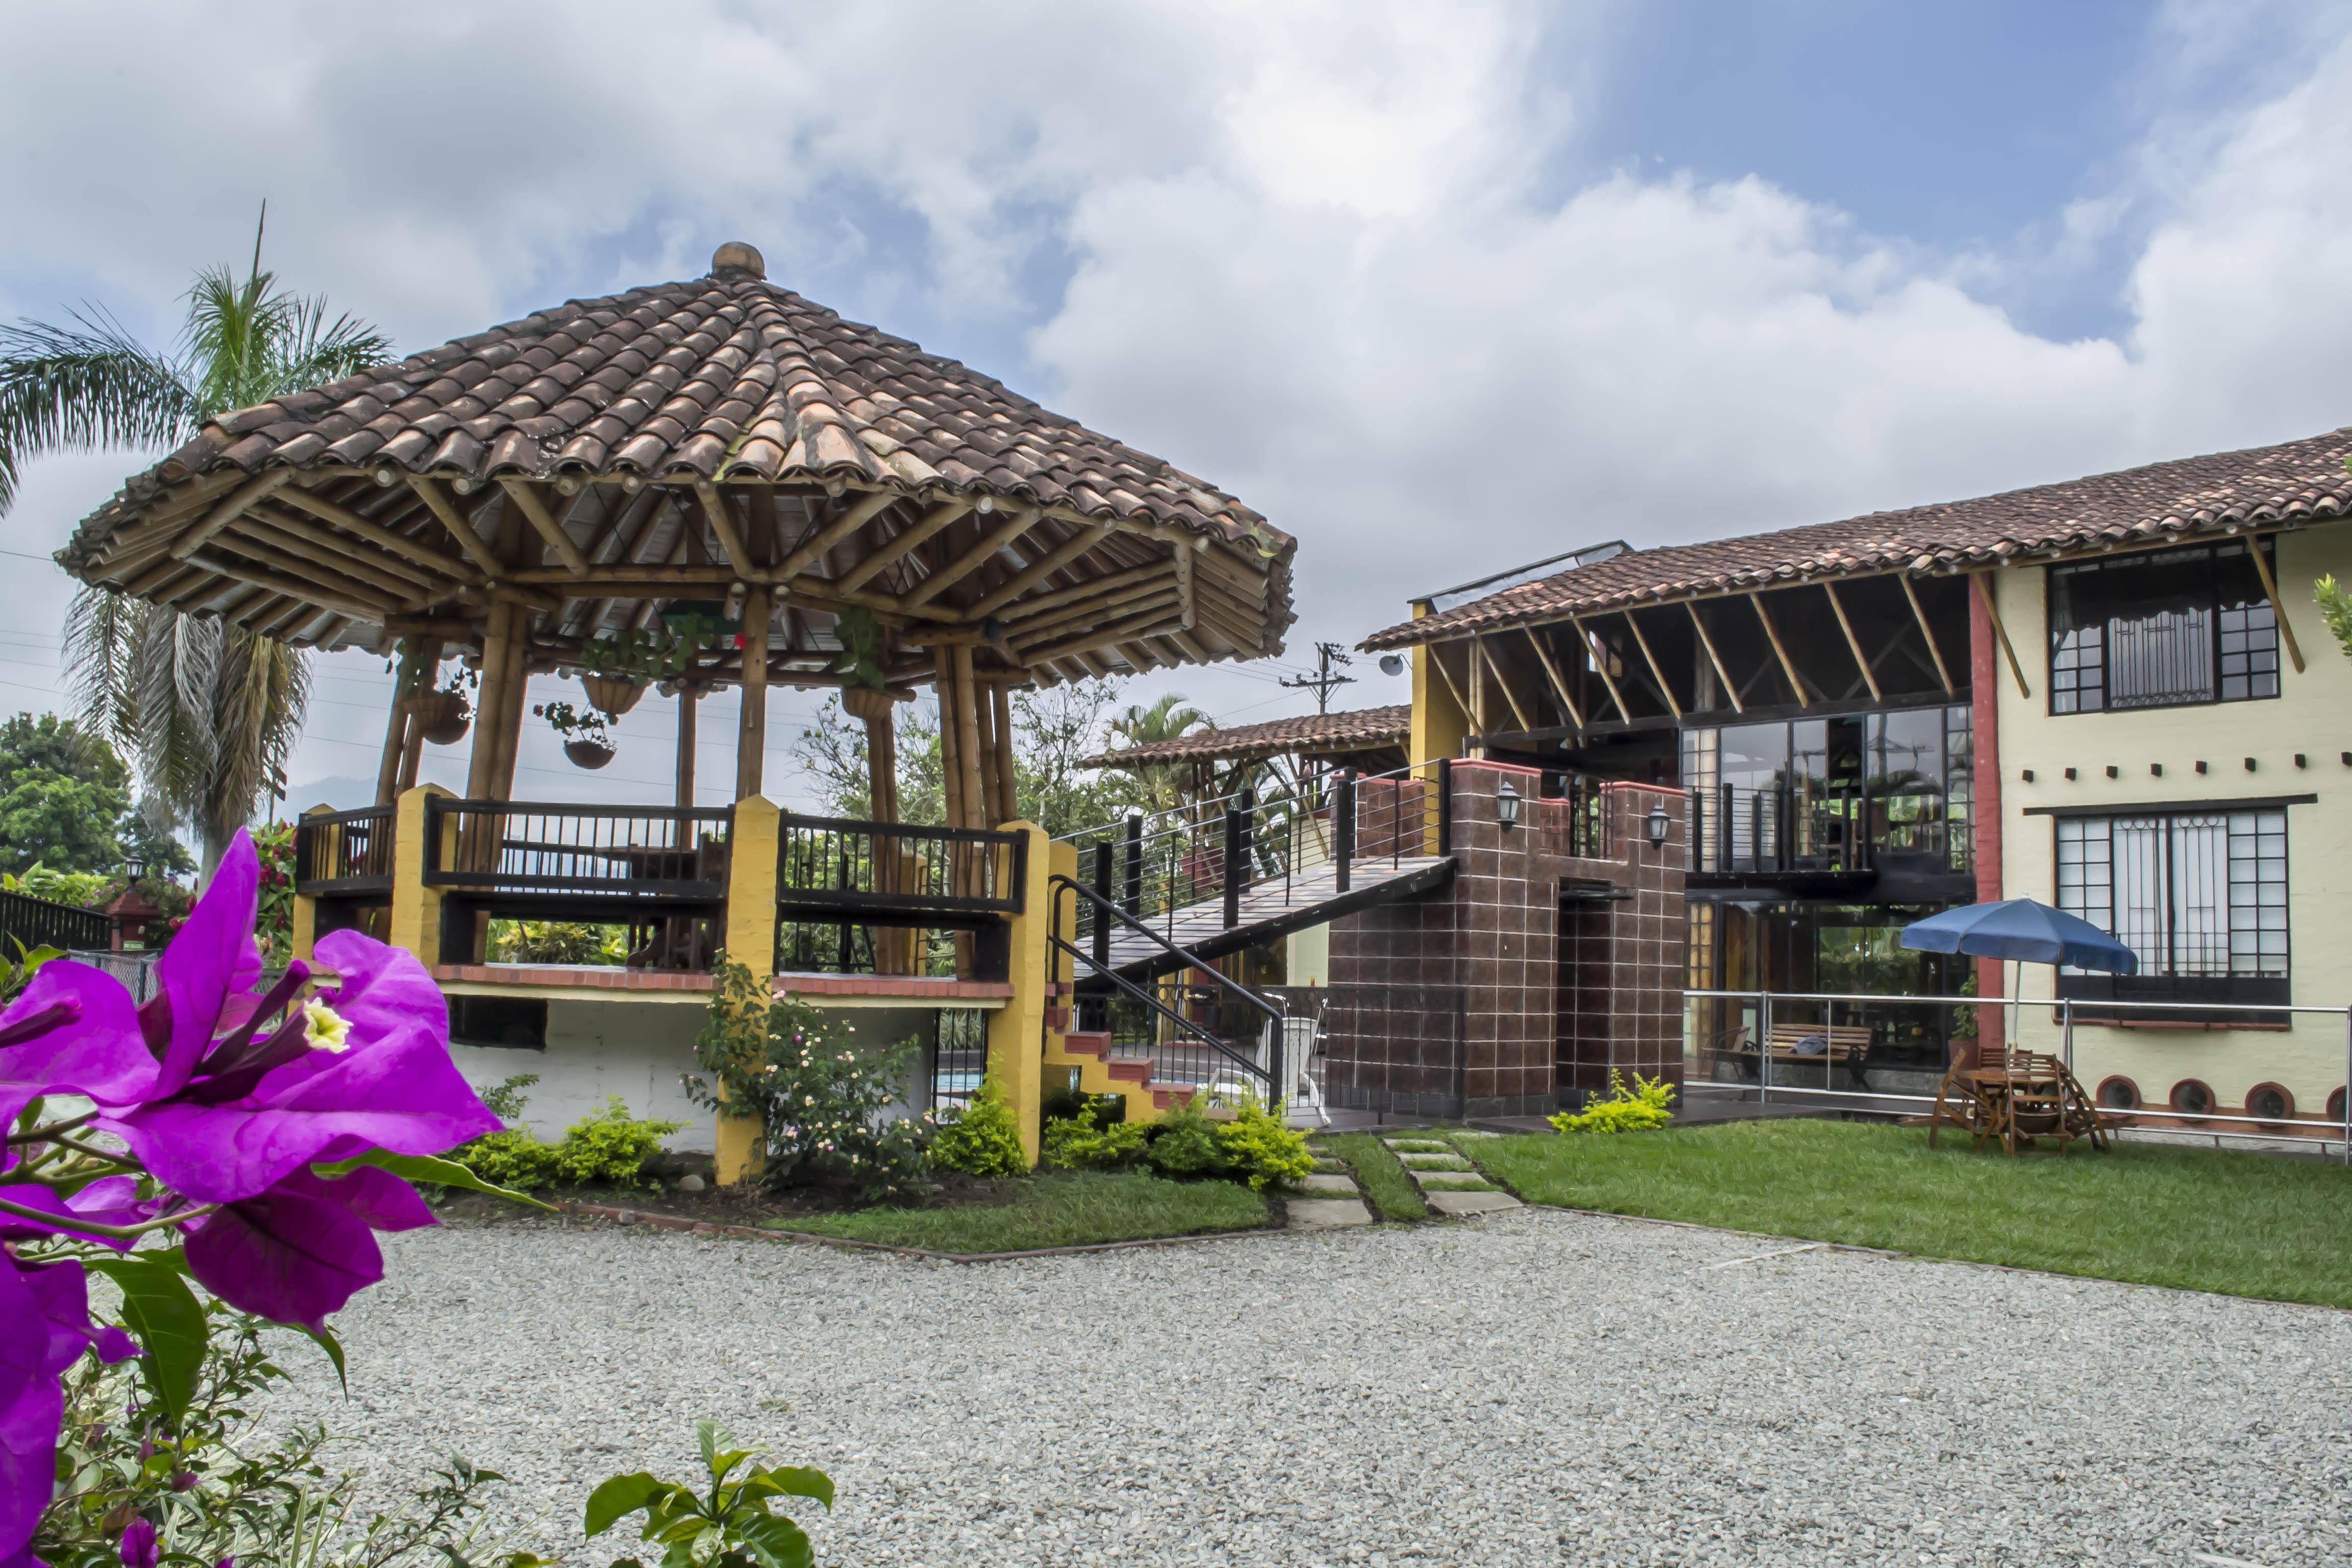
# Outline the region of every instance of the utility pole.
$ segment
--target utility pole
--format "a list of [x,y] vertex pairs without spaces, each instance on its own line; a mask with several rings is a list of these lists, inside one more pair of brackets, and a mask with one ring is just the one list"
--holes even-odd
[[1341,645],[1328,641],[1316,644],[1318,662],[1318,672],[1314,677],[1304,676],[1278,680],[1278,685],[1288,689],[1312,689],[1316,692],[1319,714],[1328,714],[1329,692],[1338,686],[1355,682],[1356,678],[1333,673],[1335,666],[1345,667],[1353,662]]

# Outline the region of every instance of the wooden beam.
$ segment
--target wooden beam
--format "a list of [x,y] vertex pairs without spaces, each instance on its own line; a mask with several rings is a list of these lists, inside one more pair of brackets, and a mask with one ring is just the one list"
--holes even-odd
[[454,595],[457,586],[450,580],[343,536],[304,517],[264,503],[254,506],[232,526],[232,531],[245,532],[257,524],[277,535],[301,542],[311,549],[331,552],[329,565],[346,561],[374,574],[386,574],[438,595]]
[[863,587],[881,573],[972,510],[973,501],[959,499],[943,502],[879,547],[830,584],[838,591],[854,591]]
[[1957,693],[1955,687],[1919,598],[1908,574],[1899,574],[1898,579],[1925,642],[1944,690],[1948,697]]
[[1883,696],[1869,661],[1863,650],[1845,610],[1833,581],[1824,579],[1822,584],[1827,594],[1838,622],[1873,700],[1883,701]]
[[591,568],[587,558],[541,500],[531,482],[516,477],[502,477],[499,482],[510,503],[516,507],[573,577],[587,577]]
[[1762,602],[1759,592],[1750,591],[1746,594],[1759,616],[1769,642],[1790,685],[1795,702],[1801,706],[1808,701],[1805,688]]
[[238,468],[231,468],[191,480],[155,503],[141,520],[117,531],[97,551],[96,561],[104,565],[138,552],[192,512],[204,507],[221,492],[236,484],[248,481],[250,477]]
[[205,550],[191,558],[191,563],[215,574],[265,589],[298,602],[317,605],[380,626],[396,606],[362,600],[246,565]]
[[273,498],[279,504],[294,506],[322,521],[457,582],[478,581],[477,573],[464,562],[450,557],[397,531],[369,520],[297,484]]
[[433,480],[422,475],[407,474],[406,482],[432,513],[457,540],[487,577],[495,580],[508,574],[488,542],[479,535]]
[[2249,537],[2246,541],[2248,550],[2273,610],[2274,618],[2295,671],[2299,674],[2305,672],[2305,664],[2276,585],[2272,569],[2263,552],[2261,537]]
[[1637,645],[1655,679],[1673,717],[1678,721],[1683,717],[1683,711],[1662,668],[1638,624],[1633,610],[1629,607],[1622,612]]
[[1523,731],[1532,731],[1537,726],[1517,697],[1493,653],[1486,646],[1482,637],[1474,632],[1471,637],[1472,645],[1502,691],[1515,717],[1518,719]]
[[713,532],[739,576],[749,582],[760,574],[754,563],[717,487],[708,479],[696,479],[693,488]]
[[999,823],[1015,820],[1020,816],[1018,795],[1017,754],[1014,745],[1010,684],[996,682],[992,685],[988,694],[992,701],[1000,763],[998,809]]
[[1620,714],[1622,721],[1631,722],[1630,712],[1622,700],[1621,691],[1608,668],[1609,650],[1604,641],[1596,647],[1596,637],[1578,616],[1570,616],[1570,623],[1576,628],[1584,650],[1586,659],[1599,674],[1611,699]]
[[1167,581],[1160,563],[1152,562],[1126,571],[1087,580],[1072,586],[1023,599],[1007,607],[1002,618],[1009,627],[1018,627],[1021,622],[1048,611],[1102,594],[1119,591],[1140,584]]
[[[334,592],[381,595],[387,602],[409,609],[420,609],[436,596],[446,596],[447,591],[433,584],[422,592],[396,592],[391,585],[362,576],[347,558],[289,532],[280,532],[257,515],[250,513],[231,524],[220,543],[247,556],[265,556],[265,564],[284,566],[303,580],[311,580]],[[289,556],[309,565],[300,568],[281,558]]]
[[1562,675],[1535,626],[1523,626],[1522,630],[1533,646],[1541,665],[1563,710],[1576,727],[1581,730],[1584,721]]
[[1702,646],[1729,700],[1735,714],[1744,712],[1739,692],[1700,616],[1696,600],[1685,600],[1685,604]]
[[2032,691],[1999,612],[1990,584],[1990,573],[1978,572],[1969,574],[2011,671],[2013,679],[2022,698],[2031,699]]
[[1099,545],[1113,531],[1108,526],[1097,524],[1084,530],[995,590],[964,609],[964,617],[975,621],[987,616]]
[[846,509],[842,515],[822,528],[793,549],[769,575],[772,582],[787,583],[861,529],[894,503],[903,498],[897,491],[884,490],[866,493]]
[[210,508],[200,521],[173,541],[168,552],[176,559],[186,561],[245,510],[247,506],[289,485],[296,476],[292,468],[281,468],[267,471],[242,485]]
[[1460,712],[1468,720],[1473,716],[1473,706],[1444,664],[1441,652],[1441,645],[1432,644],[1428,646],[1430,663],[1437,671]]
[[[1145,586],[1065,610],[1044,620],[1021,626],[1007,633],[1013,647],[1036,646],[1073,628],[1100,623],[1114,610],[1128,616],[1140,613],[1142,606],[1172,607],[1177,603],[1173,586],[1165,584]],[[967,644],[969,639],[954,639]]]
[[375,803],[380,805],[392,804],[396,796],[403,756],[406,753],[408,734],[415,722],[408,705],[416,692],[421,650],[420,639],[411,638],[404,640],[390,703],[386,734],[381,753]]
[[1014,540],[1033,530],[1043,518],[1043,511],[1035,506],[1017,507],[1011,520],[985,536],[962,555],[941,566],[899,601],[905,607],[911,610],[923,605],[990,560]]
[[1195,584],[1194,558],[1196,552],[1192,542],[1177,542],[1172,556],[1181,610],[1181,625],[1186,630],[1195,626],[1198,606]]
[[1174,623],[1175,617],[1164,608],[1104,627],[1080,633],[1064,642],[1022,650],[1021,658],[1026,666],[1084,655],[1097,648],[1112,647],[1145,635],[1157,635]]

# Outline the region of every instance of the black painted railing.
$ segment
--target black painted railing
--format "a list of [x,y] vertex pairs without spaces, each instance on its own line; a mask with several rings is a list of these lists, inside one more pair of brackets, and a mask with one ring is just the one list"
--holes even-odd
[[0,891],[0,952],[13,962],[19,943],[27,951],[44,946],[65,950],[109,949],[111,945],[112,921],[104,912],[12,892]]
[[692,902],[719,901],[727,896],[731,809],[558,805],[435,797],[428,798],[425,812],[424,881],[429,886],[488,897],[571,894]]
[[1024,833],[932,826],[786,814],[780,824],[777,898],[781,912],[917,917],[1003,918],[1022,912],[1028,837]]
[[390,892],[394,875],[394,840],[396,806],[380,805],[341,812],[309,814],[298,819],[295,835],[296,890],[306,897]]

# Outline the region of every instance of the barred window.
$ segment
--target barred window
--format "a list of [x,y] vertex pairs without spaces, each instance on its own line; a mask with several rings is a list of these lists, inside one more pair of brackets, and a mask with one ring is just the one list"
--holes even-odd
[[2214,811],[2060,819],[2056,825],[2058,906],[2119,938],[2138,955],[2141,976],[2285,978],[2288,974],[2286,817],[2283,809],[2232,812]]
[[2067,713],[2273,698],[2279,694],[2278,634],[2274,612],[2247,543],[2163,551],[2050,568],[2047,581],[2052,712]]

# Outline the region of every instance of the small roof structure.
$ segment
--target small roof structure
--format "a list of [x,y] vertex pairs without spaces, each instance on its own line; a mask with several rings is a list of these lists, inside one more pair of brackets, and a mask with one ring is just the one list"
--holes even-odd
[[893,680],[927,679],[946,643],[973,644],[983,666],[1034,681],[1274,654],[1289,622],[1292,541],[1231,494],[1014,394],[990,377],[837,314],[768,280],[757,250],[730,243],[704,278],[567,303],[320,387],[222,416],[84,521],[58,561],[80,579],[306,647],[376,646],[419,633],[481,647],[493,605],[511,605],[530,617],[522,637],[534,668],[575,666],[589,638],[648,623],[660,601],[772,591],[774,679],[816,678],[839,654],[834,617],[861,608],[885,630]]
[[2029,556],[2054,557],[2346,516],[2352,509],[2351,427],[2283,445],[2179,459],[1952,503],[1924,506],[1763,533],[1624,552],[1485,595],[1374,633],[1360,646],[1368,650],[1399,648],[1586,616],[1821,580],[1878,574],[1940,575],[2000,565]]
[[1297,717],[1228,729],[1202,729],[1175,739],[1105,753],[1085,760],[1080,765],[1091,768],[1125,768],[1205,763],[1255,762],[1289,755],[1307,759],[1403,748],[1408,738],[1412,710],[1407,704]]

